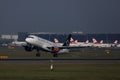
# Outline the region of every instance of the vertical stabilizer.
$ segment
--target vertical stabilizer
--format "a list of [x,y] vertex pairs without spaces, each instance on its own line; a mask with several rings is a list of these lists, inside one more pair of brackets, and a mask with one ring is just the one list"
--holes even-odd
[[114,44],[117,44],[118,42],[118,40],[116,40],[115,39]]
[[72,36],[73,35],[69,34],[67,39],[63,45],[64,46],[69,46],[70,42],[70,40]]
[[97,43],[97,40],[94,38],[92,39],[93,43]]
[[59,42],[57,38],[54,38],[54,42],[56,43],[60,43]]
[[101,39],[100,44],[103,44],[103,40],[102,41]]

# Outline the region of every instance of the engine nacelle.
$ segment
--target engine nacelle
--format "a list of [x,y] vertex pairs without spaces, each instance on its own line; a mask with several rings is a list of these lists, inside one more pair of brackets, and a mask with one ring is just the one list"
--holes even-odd
[[55,47],[52,47],[52,52],[54,53],[58,53],[59,52],[59,48]]
[[32,47],[28,46],[24,46],[25,50],[28,51],[32,51],[34,49]]
[[35,48],[30,44],[26,44],[28,45],[24,46],[25,50],[27,51],[31,51]]

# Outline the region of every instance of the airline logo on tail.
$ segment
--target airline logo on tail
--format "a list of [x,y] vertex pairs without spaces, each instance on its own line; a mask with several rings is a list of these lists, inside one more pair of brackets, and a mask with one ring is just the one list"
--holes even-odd
[[68,37],[63,45],[64,46],[69,46],[70,44],[70,40],[72,35],[70,34],[69,33]]
[[[70,40],[70,44],[77,44],[79,42],[76,40],[74,40],[71,36]],[[54,38],[54,42],[57,44],[60,44],[59,40],[56,38]]]
[[96,42],[98,41],[94,38],[92,40],[94,44],[103,44],[103,40],[99,41],[101,42]]
[[58,44],[60,43],[57,38],[54,38],[54,42]]
[[114,44],[118,44],[118,40],[116,40],[115,39]]
[[101,39],[100,44],[103,44],[103,40],[102,41]]
[[85,44],[88,44],[89,42],[89,40],[86,40]]
[[77,44],[78,42],[79,41],[75,40],[71,37],[70,42],[72,44]]
[[96,44],[97,42],[98,41],[94,38],[92,38],[93,43]]

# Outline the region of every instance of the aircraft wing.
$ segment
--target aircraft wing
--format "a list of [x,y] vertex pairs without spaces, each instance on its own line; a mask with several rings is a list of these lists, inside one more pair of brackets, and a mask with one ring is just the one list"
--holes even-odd
[[[89,48],[85,46],[86,47],[76,46],[60,46],[62,47],[58,47],[56,48],[63,49],[74,49],[85,48]],[[49,47],[47,48],[51,48],[53,47]]]

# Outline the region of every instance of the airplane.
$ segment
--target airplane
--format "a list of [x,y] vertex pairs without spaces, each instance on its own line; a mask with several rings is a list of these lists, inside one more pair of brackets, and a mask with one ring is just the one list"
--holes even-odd
[[73,39],[71,36],[70,43],[73,44],[77,44],[78,41]]
[[20,47],[28,44],[24,41],[14,41],[10,44],[13,46],[20,46]]
[[48,40],[42,38],[34,35],[29,35],[25,40],[27,44],[27,45],[22,46],[24,47],[26,51],[31,51],[35,49],[37,50],[36,56],[39,57],[40,55],[39,51],[41,50],[44,51],[53,53],[53,57],[58,57],[58,54],[61,53],[69,52],[69,48],[72,48],[68,45],[70,45],[70,40],[72,35],[70,34],[69,34],[67,39],[66,40],[63,44],[64,45],[57,44]]
[[103,42],[103,40],[102,40],[99,42],[94,38],[92,39],[94,44],[102,44]]
[[99,41],[101,42],[96,42],[98,41],[94,38],[92,39],[93,41],[93,45],[91,46],[96,47],[102,48],[105,47],[103,48],[113,47],[117,47],[118,41],[119,40],[116,40],[112,43],[103,43],[103,40]]
[[95,47],[102,47],[103,41],[102,39],[99,43],[95,38],[92,38],[93,44],[92,46]]
[[93,43],[89,42],[89,40],[84,41],[86,42],[78,42],[79,46],[84,47],[91,47]]
[[111,47],[116,47],[118,44],[118,40],[115,40],[111,45]]
[[116,40],[112,43],[105,43],[101,44],[101,47],[107,47],[105,48],[110,47],[118,47],[118,40]]

